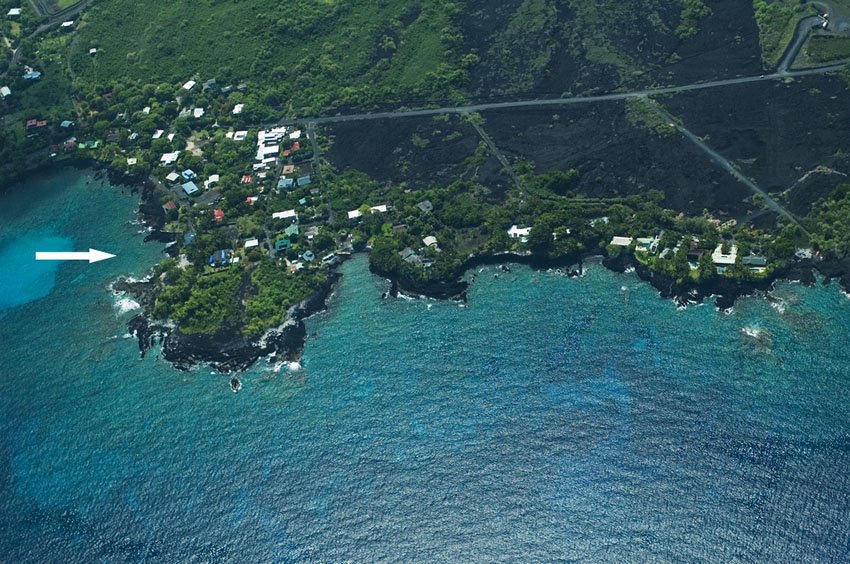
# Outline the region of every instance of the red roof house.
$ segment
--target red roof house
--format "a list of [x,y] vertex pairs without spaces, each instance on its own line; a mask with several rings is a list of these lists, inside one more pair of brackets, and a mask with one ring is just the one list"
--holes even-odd
[[220,224],[224,219],[225,215],[222,209],[215,209],[214,212],[215,221]]
[[166,210],[173,210],[177,209],[177,205],[176,204],[173,200],[169,200],[164,206]]

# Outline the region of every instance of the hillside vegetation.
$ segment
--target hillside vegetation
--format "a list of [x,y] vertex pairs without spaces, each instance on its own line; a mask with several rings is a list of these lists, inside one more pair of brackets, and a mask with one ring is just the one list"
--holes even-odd
[[[290,101],[294,108],[323,108],[382,101],[443,99],[459,93],[465,83],[465,66],[471,62],[458,52],[460,33],[454,21],[461,8],[452,0],[385,0],[377,3],[370,0],[339,1],[335,0],[244,0],[239,2],[180,0],[165,3],[134,0],[102,0],[86,15],[72,53],[72,67],[83,89],[101,87],[117,81],[153,83],[216,79],[220,85],[244,82],[266,86],[265,99],[272,106]],[[99,49],[96,58],[87,54],[92,47]]]

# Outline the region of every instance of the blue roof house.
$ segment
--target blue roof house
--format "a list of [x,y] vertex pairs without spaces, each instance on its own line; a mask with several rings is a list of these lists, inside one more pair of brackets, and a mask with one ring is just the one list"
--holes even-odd
[[199,192],[199,190],[195,183],[190,181],[183,184],[182,189],[186,195],[191,196]]
[[182,171],[182,175],[185,180],[189,181],[193,181],[197,179],[197,175],[190,169],[189,169]]
[[305,186],[311,184],[312,181],[310,176],[306,175],[299,178],[298,177],[297,184],[299,186]]

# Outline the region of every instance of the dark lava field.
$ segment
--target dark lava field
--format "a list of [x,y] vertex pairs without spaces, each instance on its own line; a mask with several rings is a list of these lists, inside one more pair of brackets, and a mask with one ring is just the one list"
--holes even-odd
[[[666,0],[646,0],[636,9],[633,2],[602,1],[589,4],[617,11],[616,20],[630,22],[614,31],[604,29],[605,19],[578,4],[553,0],[531,3],[520,0],[468,0],[463,25],[466,48],[476,50],[482,61],[474,67],[469,86],[470,102],[536,99],[639,90],[649,87],[688,84],[772,72],[762,66],[756,22],[750,1],[724,0],[709,2],[713,15],[700,21],[697,35],[682,41],[673,32],[679,15]],[[659,133],[629,121],[624,102],[596,102],[575,105],[483,111],[483,128],[512,165],[529,162],[536,173],[575,168],[581,174],[576,193],[591,197],[615,197],[660,189],[666,194],[666,205],[680,211],[697,214],[706,208],[722,217],[770,222],[774,215],[758,211],[750,192],[680,133]],[[657,98],[686,127],[763,188],[800,215],[850,174],[850,106],[846,102],[848,80],[835,75],[806,77],[707,89]],[[482,140],[474,128],[458,116],[344,123],[322,127],[334,142],[328,158],[337,169],[360,169],[381,182],[404,183],[411,188],[444,186],[458,179],[476,178],[495,202],[505,197],[512,181],[493,154],[472,168],[469,163]],[[523,11],[530,3],[557,15],[555,19]],[[600,53],[599,40],[604,37],[605,47]]]

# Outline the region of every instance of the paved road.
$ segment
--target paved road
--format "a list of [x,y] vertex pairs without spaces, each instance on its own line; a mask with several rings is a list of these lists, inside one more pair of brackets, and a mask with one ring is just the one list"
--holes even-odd
[[490,110],[554,106],[603,102],[687,92],[743,84],[780,80],[790,77],[800,77],[824,74],[846,68],[847,62],[828,66],[795,71],[776,72],[762,75],[741,77],[685,85],[597,95],[499,102],[413,110],[408,110],[303,118],[285,118],[279,123],[287,125],[309,122],[319,125],[323,124],[369,120],[417,117],[485,111]]
[[761,197],[768,208],[773,211],[788,219],[802,230],[807,236],[811,237],[810,233],[802,226],[794,214],[789,211],[776,201],[766,192],[735,168],[728,159],[712,149],[697,136],[681,124],[668,112],[659,105],[652,103],[647,103],[649,108],[672,125],[702,151],[708,155],[713,161],[747,187],[754,193]]
[[803,45],[814,29],[818,27],[821,21],[818,16],[810,16],[800,20],[796,28],[794,37],[788,46],[777,68],[777,74],[787,74],[797,57]]

